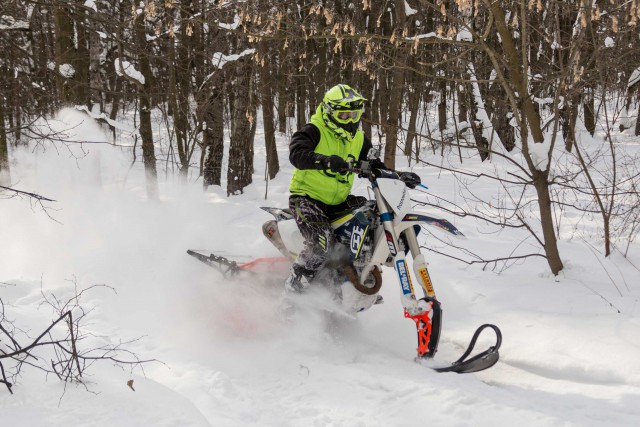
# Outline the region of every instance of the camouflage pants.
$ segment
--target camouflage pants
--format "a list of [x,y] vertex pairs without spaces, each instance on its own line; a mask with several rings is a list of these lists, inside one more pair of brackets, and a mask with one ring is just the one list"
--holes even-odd
[[351,196],[344,203],[335,206],[331,206],[305,196],[290,196],[289,207],[301,233],[305,240],[305,246],[298,256],[296,263],[313,272],[317,271],[327,259],[329,253],[334,243],[333,230],[331,226],[331,219],[336,213],[361,206],[367,198]]

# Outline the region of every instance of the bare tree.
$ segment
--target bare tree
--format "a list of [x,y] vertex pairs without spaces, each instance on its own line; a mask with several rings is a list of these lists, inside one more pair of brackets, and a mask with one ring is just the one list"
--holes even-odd
[[[405,72],[408,55],[405,47],[398,44],[393,57],[393,70],[389,85],[389,101],[387,113],[383,127],[386,139],[384,158],[385,164],[392,168],[395,168],[395,159],[397,147],[398,131],[398,125],[401,117],[402,97],[405,92],[404,88],[405,80]],[[394,39],[400,39],[407,33],[405,7],[404,2],[395,2],[394,13],[394,20],[395,26],[391,40],[392,44]]]
[[138,90],[139,105],[138,110],[140,117],[140,126],[139,130],[142,143],[143,160],[146,176],[147,194],[150,199],[158,199],[157,176],[156,160],[151,121],[152,99],[151,92],[154,81],[149,57],[149,53],[151,46],[147,39],[147,33],[146,26],[148,10],[146,8],[139,10],[134,18],[136,50],[140,66],[141,74],[144,80],[134,82]]
[[0,185],[8,185],[10,182],[10,175],[9,152],[8,140],[6,131],[5,118],[4,100],[0,95]]
[[85,293],[104,285],[94,285],[83,289],[76,288],[73,296],[65,301],[54,295],[48,295],[42,292],[43,303],[52,309],[55,319],[34,338],[30,337],[24,328],[16,326],[15,322],[7,317],[5,303],[0,298],[0,336],[5,344],[0,349],[0,382],[6,386],[9,392],[13,394],[12,387],[25,367],[34,368],[46,374],[53,374],[63,382],[82,382],[85,372],[97,361],[108,361],[120,366],[129,366],[133,368],[142,368],[144,364],[155,361],[154,359],[141,359],[134,353],[127,349],[127,345],[137,340],[112,344],[105,340],[105,344],[84,348],[85,341],[100,341],[99,337],[93,336],[84,329],[90,309],[85,308],[81,301]]
[[[227,175],[227,195],[241,194],[246,186],[252,183],[254,149],[253,145],[256,127],[256,104],[251,91],[238,90],[234,99],[231,112],[232,118],[230,137],[229,160]],[[251,60],[246,58],[236,62],[236,80],[234,88],[244,88],[253,86],[253,64]]]
[[272,94],[272,81],[270,68],[268,65],[268,58],[271,56],[267,44],[262,42],[259,56],[260,66],[260,97],[263,116],[263,125],[265,141],[266,157],[266,168],[265,179],[274,179],[279,170],[279,166],[275,136],[275,131]]

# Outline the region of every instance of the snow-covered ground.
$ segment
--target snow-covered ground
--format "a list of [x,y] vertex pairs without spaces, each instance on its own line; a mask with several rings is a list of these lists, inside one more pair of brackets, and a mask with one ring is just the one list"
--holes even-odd
[[[255,278],[231,281],[186,254],[186,249],[203,249],[230,257],[279,255],[262,235],[260,225],[271,217],[259,206],[285,206],[292,169],[288,163],[286,137],[278,139],[282,171],[270,185],[264,201],[264,148],[257,143],[254,182],[241,196],[227,197],[225,189],[213,188],[203,194],[200,182],[181,185],[178,178],[160,176],[161,202],[148,202],[140,164],[130,167],[131,151],[103,144],[13,151],[12,176],[15,187],[52,198],[47,214],[26,199],[0,199],[0,293],[6,318],[14,323],[25,343],[43,331],[56,316],[42,300],[44,294],[70,299],[75,290],[101,284],[82,295],[82,305],[91,309],[85,328],[99,341],[133,341],[125,346],[143,359],[158,359],[132,371],[103,361],[89,368],[83,385],[66,384],[25,365],[11,395],[0,383],[0,425],[35,426],[393,426],[421,424],[451,426],[636,426],[640,420],[640,252],[634,243],[627,259],[617,252],[605,259],[598,243],[576,238],[559,242],[565,268],[557,278],[550,274],[545,261],[533,259],[493,271],[463,264],[437,254],[427,253],[435,289],[445,311],[442,337],[434,365],[450,363],[462,353],[477,326],[495,322],[504,332],[500,362],[490,370],[473,374],[441,374],[415,363],[415,326],[403,316],[393,272],[384,271],[383,304],[361,314],[356,321],[330,321],[314,311],[290,324],[279,318],[280,279]],[[504,255],[522,241],[522,235],[508,229],[492,234],[470,218],[456,218],[431,209],[431,213],[447,218],[467,235],[466,246],[489,257]],[[454,198],[456,181],[451,175],[435,170],[415,167],[432,193]],[[88,125],[75,131],[95,135],[100,130]],[[365,182],[356,182],[355,193],[366,194]],[[484,167],[470,159],[464,168]],[[478,346],[492,344],[489,332]],[[6,348],[6,336],[0,336],[0,348]],[[132,379],[135,391],[126,385]]]

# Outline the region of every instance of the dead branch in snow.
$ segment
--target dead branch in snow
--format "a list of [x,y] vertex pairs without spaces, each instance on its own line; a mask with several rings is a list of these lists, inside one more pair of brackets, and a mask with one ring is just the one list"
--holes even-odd
[[26,330],[16,326],[16,321],[8,318],[5,313],[5,303],[0,297],[0,383],[5,385],[12,395],[12,388],[24,367],[29,366],[48,374],[54,374],[62,381],[66,383],[70,382],[83,383],[83,377],[89,367],[98,361],[109,361],[120,367],[127,366],[132,369],[143,368],[143,364],[156,361],[155,359],[142,359],[134,352],[127,349],[127,345],[139,340],[137,339],[124,342],[113,343],[108,339],[86,332],[85,327],[88,314],[92,311],[81,304],[80,300],[86,292],[102,286],[114,290],[107,285],[95,285],[79,290],[76,285],[73,295],[65,300],[53,294],[46,294],[42,291],[43,300],[41,304],[52,308],[56,318],[34,338],[30,338]]

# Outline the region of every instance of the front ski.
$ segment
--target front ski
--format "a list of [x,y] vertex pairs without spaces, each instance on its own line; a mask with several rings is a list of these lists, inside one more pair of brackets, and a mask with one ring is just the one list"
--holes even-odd
[[[488,369],[495,365],[499,359],[499,350],[502,340],[501,330],[496,326],[492,324],[484,324],[478,328],[474,334],[470,343],[467,349],[461,357],[451,365],[446,367],[434,368],[435,371],[440,372],[471,373]],[[488,349],[468,359],[467,359],[473,350],[480,334],[485,328],[492,328],[496,335],[496,344]]]
[[[437,372],[446,372],[469,373],[481,371],[489,368],[496,364],[499,358],[499,350],[502,340],[502,335],[500,329],[496,326],[492,324],[484,324],[476,330],[467,349],[459,359],[449,366],[434,368]],[[440,303],[436,298],[427,296],[421,299],[430,306],[430,310],[414,315],[409,314],[406,309],[404,315],[415,322],[417,332],[418,344],[416,361],[420,362],[432,360],[437,352],[441,330],[442,320],[442,311]],[[469,358],[481,333],[487,328],[493,329],[496,335],[496,344],[483,352]]]

